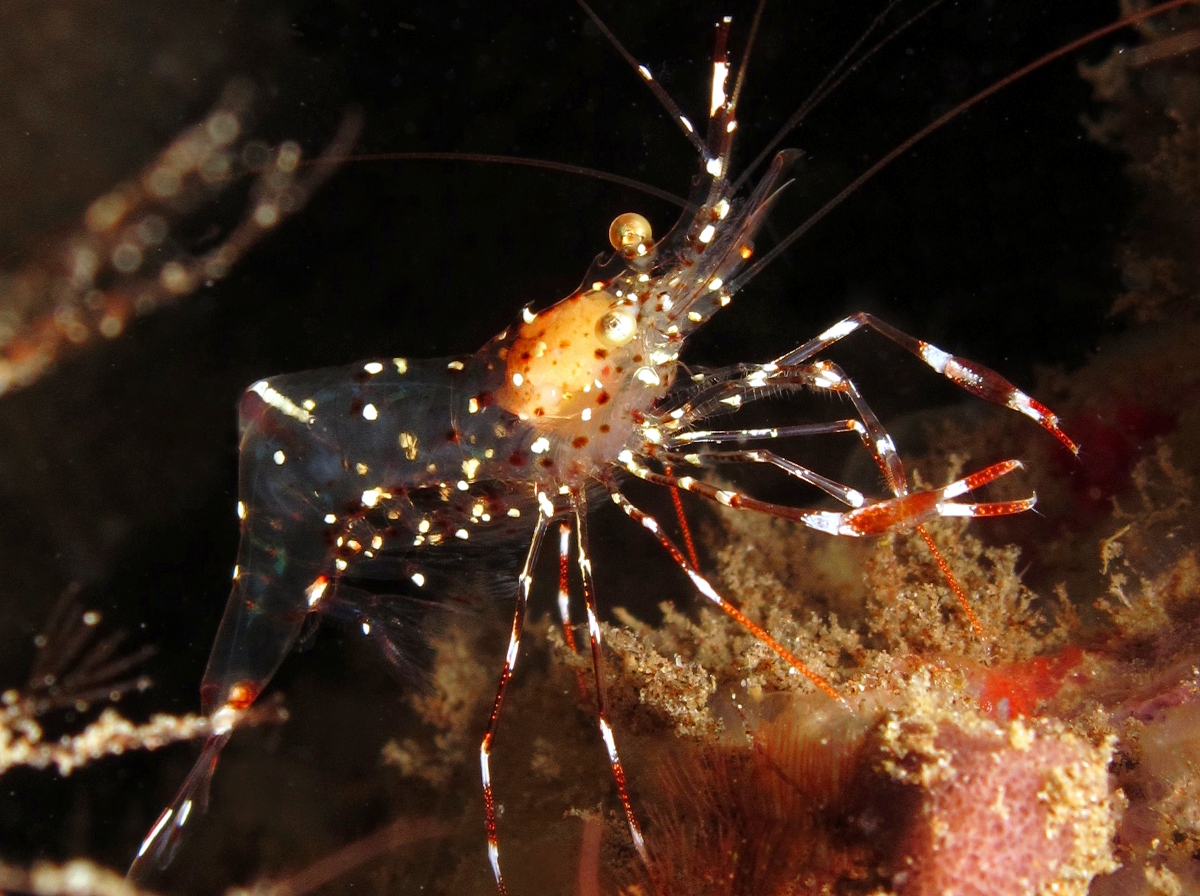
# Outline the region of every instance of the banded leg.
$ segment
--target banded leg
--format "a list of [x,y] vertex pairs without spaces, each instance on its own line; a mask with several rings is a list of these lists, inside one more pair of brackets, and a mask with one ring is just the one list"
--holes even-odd
[[738,376],[730,378],[728,370],[718,372],[711,387],[689,402],[667,414],[663,426],[669,433],[664,440],[665,445],[675,447],[694,442],[739,440],[735,430],[672,432],[714,415],[728,413],[746,404],[783,392],[810,389],[843,395],[850,400],[860,418],[816,424],[803,424],[785,427],[767,427],[742,431],[751,439],[770,439],[851,431],[857,434],[872,455],[893,494],[898,496],[906,491],[906,476],[893,440],[854,384],[837,365],[825,360],[809,364],[781,364],[774,362],[747,370],[744,364],[732,369]]
[[[737,451],[718,451],[702,452],[686,456],[692,464],[701,465],[708,460],[736,463],[764,463],[774,466],[791,476],[816,487],[851,507],[863,507],[866,498],[858,491],[814,472],[768,450],[758,449],[748,449]],[[974,633],[979,637],[984,637],[983,625],[971,605],[969,598],[930,534],[923,524],[917,524],[915,529],[925,543],[956,599]],[[663,474],[670,476],[672,471],[668,467]],[[677,495],[677,487],[672,489],[672,495]],[[905,488],[897,497],[908,492]]]
[[[900,498],[908,494],[907,478],[893,439],[852,381],[835,365],[829,362],[820,361],[812,365],[815,374],[812,378],[812,386],[846,394],[858,412],[864,429],[859,431],[863,441],[896,498]],[[918,523],[915,528],[929,550],[976,636],[984,637],[984,629],[963,588],[956,578],[931,535],[923,524]]]
[[864,327],[874,330],[917,357],[934,370],[968,392],[995,404],[1006,407],[1028,417],[1053,435],[1072,453],[1078,454],[1078,445],[1060,429],[1058,416],[994,371],[980,364],[951,354],[927,342],[908,335],[869,313],[861,312],[846,317],[813,339],[772,362],[780,366],[795,365],[806,361],[853,332]]
[[673,435],[663,441],[665,447],[677,449],[696,444],[723,444],[733,442],[742,443],[750,441],[800,437],[848,432],[865,433],[864,425],[857,419],[846,419],[814,424],[804,424],[738,429],[718,430],[690,430]]
[[586,522],[587,511],[586,496],[582,489],[571,491],[571,500],[576,532],[577,557],[583,585],[593,666],[598,722],[618,792],[636,850],[645,864],[649,862],[642,833],[630,800],[625,773],[618,752],[608,715],[608,708],[603,679],[602,635],[598,617],[594,583],[588,549]]
[[[906,477],[895,443],[852,381],[834,363],[819,361],[811,365],[781,366],[774,362],[748,372],[743,364],[736,369],[743,379],[736,379],[723,372],[719,375],[707,405],[698,406],[697,412],[715,402],[738,408],[746,400],[755,400],[768,393],[770,387],[781,388],[806,386],[846,394],[862,419],[841,421],[847,429],[858,433],[895,496],[900,497],[908,493]],[[747,437],[775,439],[783,435],[817,434],[840,431],[837,421],[827,424],[803,426],[744,430],[740,439],[737,431],[685,432],[667,440],[667,446],[693,441],[741,441]],[[984,629],[967,596],[927,529],[919,523],[915,529],[925,543],[976,635],[983,638]],[[672,420],[682,420],[688,415],[681,409],[671,414]]]
[[701,495],[729,507],[751,510],[802,524],[815,530],[837,535],[856,537],[881,534],[919,525],[926,520],[938,517],[987,517],[1016,514],[1033,508],[1037,496],[1005,502],[965,503],[953,500],[1022,467],[1021,461],[1011,460],[997,463],[938,489],[906,494],[843,512],[810,510],[764,501],[734,490],[723,489],[692,477],[675,477],[654,471],[627,455],[621,459],[625,469],[641,480],[668,487],[672,486]]
[[518,593],[505,660],[486,731],[480,746],[481,778],[484,796],[488,857],[501,896],[507,895],[500,868],[496,810],[490,771],[490,752],[497,732],[500,712],[504,696],[517,662],[521,635],[532,582],[532,576],[542,539],[548,527],[550,516],[545,512],[540,512],[523,567],[518,579]]
[[[578,649],[570,618],[569,595],[569,573],[571,529],[571,523],[564,519],[559,526],[559,570],[557,603],[566,647],[573,654],[577,653]],[[576,669],[575,674],[578,694],[581,700],[586,699],[587,691],[583,670]]]
[[[762,449],[744,449],[738,450],[702,452],[687,456],[688,463],[699,466],[711,461],[719,463],[755,463],[773,466],[791,477],[815,487],[852,508],[861,507],[867,502],[862,492],[828,478],[808,468],[795,463],[770,450]],[[666,468],[663,475],[673,476],[672,470]],[[667,455],[671,459],[676,459],[675,455]]]
[[[793,388],[799,385],[846,394],[859,414],[860,421],[846,420],[845,424],[859,435],[896,498],[908,494],[906,475],[893,439],[852,381],[834,364],[820,360],[811,365],[791,366],[766,365],[777,368],[769,377],[765,368],[746,376],[744,381],[732,380],[723,383],[723,390],[728,394],[719,401],[732,404],[735,397],[739,406],[744,396],[750,400],[763,396],[765,387],[788,384]],[[984,637],[984,629],[967,596],[927,529],[919,523],[915,529],[928,548],[976,636]],[[832,424],[818,424],[815,431],[837,431],[823,429]],[[798,471],[787,470],[792,475],[798,475]],[[767,437],[778,437],[768,431]],[[733,391],[740,387],[746,391]]]
[[564,521],[559,524],[559,580],[557,602],[565,642],[569,650],[573,653],[577,652],[577,647],[571,623],[569,601],[569,553],[571,530],[571,523]]
[[707,580],[688,561],[684,554],[664,532],[655,518],[637,507],[621,492],[614,488],[609,490],[612,500],[631,518],[652,534],[685,574],[699,593],[730,616],[785,662],[831,698],[845,706],[845,701],[824,678],[806,666],[803,662],[739,609],[724,599]]

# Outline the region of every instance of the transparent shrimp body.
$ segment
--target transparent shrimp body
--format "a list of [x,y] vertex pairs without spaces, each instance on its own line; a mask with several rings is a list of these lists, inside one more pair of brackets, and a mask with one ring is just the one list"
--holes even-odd
[[[395,575],[422,589],[447,546],[525,544],[525,561],[514,585],[516,606],[499,684],[480,749],[489,860],[499,889],[504,892],[490,758],[505,690],[515,667],[536,557],[549,526],[562,523],[562,562],[575,553],[586,607],[600,729],[635,847],[646,854],[608,716],[600,670],[601,636],[587,540],[588,493],[600,488],[669,553],[700,595],[746,627],[783,661],[837,700],[832,688],[716,590],[655,521],[620,492],[618,479],[628,476],[692,492],[729,506],[775,515],[832,534],[862,536],[915,526],[935,516],[984,516],[1022,512],[1034,499],[976,504],[957,499],[1020,466],[1006,460],[938,489],[910,493],[898,452],[883,426],[843,371],[818,357],[826,347],[863,327],[875,328],[964,389],[1027,415],[1073,450],[1052,413],[992,371],[899,332],[867,314],[852,315],[785,355],[765,363],[736,365],[677,382],[680,353],[690,333],[732,301],[738,278],[795,152],[781,152],[749,196],[738,199],[728,175],[736,124],[736,90],[726,92],[728,19],[718,25],[707,141],[698,141],[702,167],[682,219],[657,243],[643,217],[623,214],[609,230],[615,253],[593,266],[579,291],[542,311],[523,310],[516,322],[473,355],[425,361],[388,358],[270,378],[252,385],[242,398],[239,497],[241,540],[233,587],[202,685],[203,706],[213,719],[213,734],[175,801],[164,811],[138,852],[134,874],[168,862],[238,719],[260,694],[295,643],[307,616],[323,612],[348,580]],[[888,494],[869,496],[795,463],[767,447],[746,447],[788,436],[855,433],[883,472]],[[766,395],[801,389],[826,391],[847,399],[854,413],[844,419],[784,424],[766,429],[711,429],[706,422]],[[843,512],[776,504],[706,482],[697,470],[719,464],[767,464],[845,504]]]

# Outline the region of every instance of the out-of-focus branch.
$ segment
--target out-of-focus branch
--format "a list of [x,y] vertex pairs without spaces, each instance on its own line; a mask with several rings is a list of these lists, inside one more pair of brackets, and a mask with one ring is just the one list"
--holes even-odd
[[0,775],[17,766],[45,769],[54,766],[61,775],[68,775],[79,767],[102,757],[122,754],[128,750],[141,749],[153,750],[177,742],[196,738],[208,733],[211,727],[208,717],[196,715],[173,716],[165,714],[154,715],[146,723],[136,724],[124,718],[112,708],[105,708],[97,718],[78,733],[64,736],[53,742],[44,742],[41,726],[34,720],[22,715],[12,719],[0,714]]
[[[206,119],[183,132],[133,180],[122,184],[92,202],[81,221],[9,276],[0,277],[0,395],[36,382],[63,353],[98,338],[111,339],[121,335],[134,317],[151,313],[224,276],[245,253],[276,226],[303,207],[313,192],[335,171],[356,140],[362,122],[357,114],[348,114],[323,155],[302,165],[300,144],[287,140],[275,146],[246,137],[246,120],[255,93],[246,81],[233,81]],[[174,236],[179,225],[210,214],[218,196],[244,176],[254,176],[247,211],[215,248],[194,256]]]

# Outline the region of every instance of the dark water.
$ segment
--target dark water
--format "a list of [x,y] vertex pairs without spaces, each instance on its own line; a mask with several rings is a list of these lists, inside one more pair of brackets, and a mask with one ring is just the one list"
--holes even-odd
[[[3,508],[0,668],[5,686],[21,682],[31,654],[30,638],[63,586],[80,580],[89,604],[161,651],[147,668],[158,685],[135,709],[195,710],[195,689],[223,604],[236,541],[234,404],[243,386],[265,375],[381,355],[429,356],[474,350],[527,303],[546,304],[575,287],[616,213],[636,208],[664,231],[675,214],[667,204],[588,178],[490,165],[411,161],[348,163],[298,217],[265,242],[226,281],[135,327],[120,340],[72,358],[38,385],[0,401],[0,503]],[[186,123],[201,116],[229,76],[246,74],[262,86],[258,130],[269,140],[291,135],[316,152],[352,106],[364,113],[363,151],[486,151],[567,162],[615,172],[684,195],[696,166],[690,147],[641,84],[576,7],[563,3],[355,3],[190,4],[187,21],[143,5],[102,4],[85,19],[45,22],[22,38],[29,69],[8,81],[1,163],[7,198],[0,245],[15,249],[75,217],[91,198],[131,172]],[[1084,140],[1089,90],[1074,74],[1075,56],[1024,80],[942,130],[858,192],[753,283],[690,351],[696,364],[770,358],[853,310],[870,310],[912,333],[988,364],[1029,385],[1034,364],[1080,364],[1103,333],[1116,277],[1110,261],[1129,203],[1118,159]],[[335,631],[286,666],[279,682],[295,698],[296,723],[249,737],[255,750],[286,756],[278,781],[227,768],[231,780],[261,782],[264,797],[236,801],[247,817],[223,821],[243,839],[221,858],[213,834],[192,861],[211,857],[203,887],[297,865],[388,819],[389,799],[370,779],[378,746],[406,719],[386,671]],[[880,51],[787,141],[806,153],[776,216],[776,236],[802,220],[869,163],[935,116],[1015,68],[1116,15],[1112,7],[948,3]],[[0,857],[20,860],[86,855],[122,867],[191,759],[188,748],[107,760],[68,780],[15,771],[0,781]],[[778,4],[768,9],[742,106],[739,160],[751,159],[866,25],[874,4]],[[732,11],[738,49],[752,10],[745,4],[654,3],[597,10],[697,123],[704,119],[713,19]],[[836,354],[884,408],[912,409],[957,399],[911,361],[866,337]],[[336,823],[315,810],[311,826],[273,814],[282,806],[338,805]],[[601,583],[621,583],[597,555]],[[477,877],[487,886],[479,829]]]

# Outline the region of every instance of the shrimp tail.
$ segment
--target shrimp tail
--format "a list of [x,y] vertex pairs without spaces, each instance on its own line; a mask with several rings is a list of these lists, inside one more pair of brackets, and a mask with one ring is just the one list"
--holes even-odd
[[138,885],[144,884],[151,875],[166,868],[172,861],[185,836],[185,827],[190,819],[206,811],[211,780],[221,751],[231,736],[232,728],[211,734],[206,742],[200,756],[174,799],[161,814],[141,844],[128,872],[128,879]]

